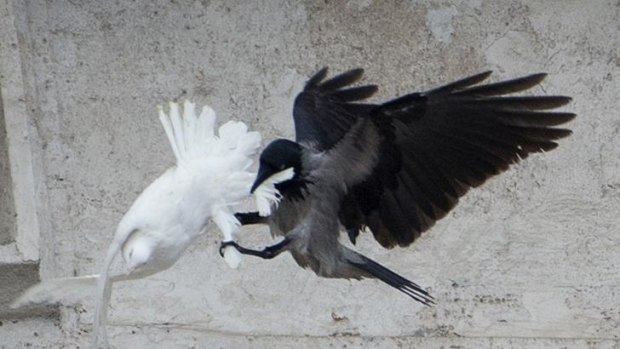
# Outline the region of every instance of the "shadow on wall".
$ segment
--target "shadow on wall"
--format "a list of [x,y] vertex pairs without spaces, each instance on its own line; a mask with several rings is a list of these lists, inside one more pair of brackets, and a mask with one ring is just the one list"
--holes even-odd
[[39,281],[38,273],[39,267],[38,263],[26,263],[22,264],[0,264],[0,319],[17,319],[33,317],[39,317],[58,318],[59,314],[56,306],[34,306],[17,309],[10,309],[9,305],[14,301],[16,297],[33,284]]
[[[16,319],[37,316],[51,317],[56,318],[58,314],[56,307],[42,306],[36,306],[14,310],[8,307],[16,297],[28,287],[39,281],[39,264],[34,262],[18,263],[18,261],[10,262],[3,261],[0,265],[0,319]],[[4,245],[11,251],[11,244],[16,242],[17,224],[11,172],[8,149],[8,138],[2,96],[0,93],[0,245]]]

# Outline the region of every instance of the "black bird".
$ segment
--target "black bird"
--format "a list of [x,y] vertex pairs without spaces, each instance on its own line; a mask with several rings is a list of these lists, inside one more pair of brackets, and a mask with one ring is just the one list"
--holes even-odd
[[368,227],[383,247],[407,246],[451,210],[465,193],[532,153],[552,150],[558,145],[555,141],[571,134],[571,130],[552,127],[568,122],[576,116],[572,113],[547,111],[567,104],[572,99],[564,96],[504,96],[512,93],[528,90],[542,81],[547,74],[535,74],[507,81],[480,85],[492,72],[485,72],[424,92],[411,93],[382,104],[360,103],[378,90],[376,85],[350,87],[362,77],[363,69],[352,70],[325,81],[328,69],[324,68],[311,78],[296,99],[293,112],[296,141],[278,139],[269,144],[261,154],[259,170],[251,192],[268,183],[267,179],[287,169],[293,168],[293,178],[275,184],[283,199],[270,216],[263,218],[256,212],[236,214],[243,224],[265,223],[269,225],[272,234],[285,237],[282,241],[261,251],[246,249],[233,242],[223,243],[223,246],[233,245],[242,253],[270,258],[288,250],[301,267],[310,267],[318,276],[338,278],[376,278],[401,291],[427,306],[435,301],[423,288],[362,255],[338,243],[339,233],[343,226],[353,244],[361,229]]

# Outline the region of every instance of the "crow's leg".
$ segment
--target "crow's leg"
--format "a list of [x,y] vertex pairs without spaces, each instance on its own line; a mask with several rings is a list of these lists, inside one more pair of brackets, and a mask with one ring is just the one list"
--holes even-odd
[[233,241],[226,241],[221,243],[220,248],[220,255],[224,256],[223,255],[223,249],[228,246],[231,246],[235,248],[241,253],[243,254],[256,256],[265,259],[271,259],[284,252],[290,240],[285,239],[278,243],[274,245],[266,247],[262,250],[254,250],[245,248],[239,245]]
[[267,222],[267,217],[264,217],[260,216],[258,212],[241,212],[243,213],[237,212],[239,213],[235,213],[235,217],[238,219],[242,226],[243,225],[262,224],[266,224]]

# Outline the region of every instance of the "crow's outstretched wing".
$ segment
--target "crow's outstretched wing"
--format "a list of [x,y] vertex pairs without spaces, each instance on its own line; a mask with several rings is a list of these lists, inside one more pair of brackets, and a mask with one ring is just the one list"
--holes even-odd
[[[353,242],[362,226],[369,226],[377,240],[385,247],[410,245],[421,233],[447,214],[470,188],[479,186],[489,178],[506,170],[512,164],[534,152],[549,151],[557,146],[555,140],[568,136],[572,131],[553,127],[567,122],[576,117],[573,113],[547,111],[567,104],[572,99],[562,96],[503,96],[529,89],[542,81],[546,74],[536,74],[508,81],[478,86],[491,72],[484,72],[426,92],[409,94],[378,106],[371,111],[373,120],[389,120],[395,137],[386,137],[378,164],[371,176],[351,189],[341,205],[340,218]],[[323,118],[334,118],[333,114],[326,113]],[[304,140],[312,136],[313,132],[304,134]]]
[[553,127],[571,121],[576,114],[548,111],[568,103],[572,99],[562,96],[504,96],[513,93],[528,90],[542,81],[546,74],[536,74],[503,82],[479,85],[492,74],[487,72],[472,76],[429,91],[409,94],[380,105],[357,103],[376,93],[377,87],[373,85],[349,87],[361,78],[363,70],[357,68],[325,81],[328,69],[324,68],[312,77],[295,100],[294,115],[297,142],[317,151],[330,150],[346,136],[360,118],[369,118],[384,139],[379,148],[379,162],[365,181],[352,187],[342,201],[339,217],[353,242],[363,226],[369,227],[377,240],[385,247],[406,246],[450,211],[470,188],[481,185],[489,178],[506,170],[512,164],[534,152],[549,151],[557,146],[556,140],[570,135],[570,130]]
[[351,70],[323,82],[327,74],[327,68],[323,68],[308,81],[303,91],[296,97],[293,112],[297,142],[318,151],[328,150],[341,140],[359,118],[367,115],[376,106],[369,104],[353,103],[367,98],[377,91],[377,86],[369,85],[357,87],[347,87],[359,80],[363,74],[363,69]]

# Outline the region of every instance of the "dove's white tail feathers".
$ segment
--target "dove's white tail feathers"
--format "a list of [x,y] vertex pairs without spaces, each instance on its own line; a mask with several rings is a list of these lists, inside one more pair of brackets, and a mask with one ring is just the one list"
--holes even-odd
[[203,180],[203,183],[213,183],[209,191],[214,199],[213,211],[218,208],[236,204],[241,200],[249,195],[249,191],[254,175],[249,169],[261,143],[260,133],[249,131],[247,125],[238,121],[229,121],[220,126],[215,135],[214,128],[216,116],[214,111],[208,106],[204,106],[200,115],[196,115],[194,103],[185,101],[182,113],[178,104],[170,102],[168,114],[159,106],[159,116],[174,153],[177,158],[177,164],[183,166],[204,166],[204,169],[194,171],[202,172],[206,176],[210,176],[210,180]]
[[188,101],[184,102],[182,117],[177,103],[169,102],[169,114],[166,114],[161,106],[158,107],[159,111],[159,117],[178,163],[187,160],[195,150],[201,150],[206,148],[210,139],[214,138],[215,112],[208,106],[204,106],[200,115],[196,114],[194,104]]
[[223,144],[227,146],[230,150],[234,150],[238,153],[250,157],[254,155],[260,145],[261,139],[260,133],[256,132],[249,132],[246,124],[239,121],[229,121],[219,127],[218,134],[220,139]]
[[[205,176],[208,172],[211,178],[203,183],[213,183],[209,189],[213,199],[211,214],[213,220],[223,233],[225,241],[233,240],[240,224],[229,207],[237,203],[249,195],[249,191],[254,175],[249,169],[261,143],[260,132],[249,132],[246,124],[238,121],[229,121],[221,125],[215,135],[214,130],[216,116],[214,111],[208,106],[204,106],[200,115],[196,116],[194,104],[186,101],[183,106],[183,119],[181,123],[179,106],[171,102],[168,116],[160,107],[159,115],[179,165],[204,164],[206,168],[202,171]],[[228,247],[224,252],[226,262],[233,268],[237,267],[241,261],[241,257],[237,250]]]
[[[33,305],[50,305],[60,303],[70,305],[81,303],[83,300],[92,295],[99,278],[98,274],[60,278],[44,280],[30,287],[18,298],[11,304],[11,308],[18,308]],[[116,275],[111,277],[112,282],[134,279],[133,275],[122,275]]]
[[121,248],[123,242],[116,239],[114,239],[108,250],[97,284],[96,302],[95,313],[93,323],[93,332],[94,330],[93,345],[94,348],[99,348],[99,341],[100,339],[104,348],[108,348],[107,331],[106,327],[107,315],[107,311],[112,289],[112,281],[108,274],[113,261]]
[[247,157],[251,165],[251,156],[255,155],[262,139],[258,132],[248,132],[247,126],[242,122],[230,121],[222,125],[218,130],[219,136],[214,135],[214,128],[216,115],[213,109],[206,105],[202,108],[201,114],[197,115],[195,111],[195,104],[185,100],[183,107],[182,115],[178,103],[169,102],[169,111],[167,115],[162,106],[158,107],[159,117],[176,158],[178,162],[189,160],[195,157],[208,155],[215,156],[228,156],[232,153]]
[[19,308],[24,306],[41,304],[72,303],[78,302],[86,297],[89,291],[91,292],[97,283],[98,275],[89,275],[85,276],[61,278],[46,280],[34,285],[28,289],[16,300],[11,304],[11,308]]

